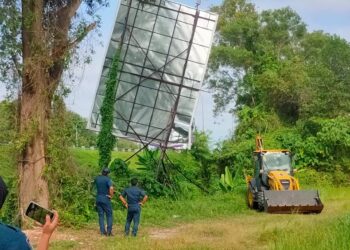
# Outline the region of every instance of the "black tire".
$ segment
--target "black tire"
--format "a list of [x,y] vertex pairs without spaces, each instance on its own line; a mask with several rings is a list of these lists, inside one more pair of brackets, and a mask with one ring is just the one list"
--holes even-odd
[[263,191],[260,191],[256,193],[257,205],[257,210],[260,211],[260,212],[265,210],[265,200]]

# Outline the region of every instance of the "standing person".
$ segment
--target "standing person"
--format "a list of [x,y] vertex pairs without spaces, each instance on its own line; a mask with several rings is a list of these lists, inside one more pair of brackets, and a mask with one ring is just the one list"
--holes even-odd
[[138,183],[138,179],[136,178],[132,178],[131,181],[131,187],[126,188],[119,197],[125,207],[128,209],[125,227],[125,235],[128,236],[129,234],[130,226],[132,221],[134,222],[132,231],[132,235],[135,236],[137,235],[139,222],[140,222],[141,208],[148,198],[144,190],[140,189],[137,185]]
[[[108,175],[111,171],[107,168],[102,169],[102,175],[96,177],[95,182],[97,190],[96,202],[97,210],[99,218],[99,223],[100,231],[101,235],[112,236],[113,211],[112,208],[111,200],[114,194],[114,189],[113,184],[111,180]],[[106,232],[104,221],[104,217],[105,213],[107,220],[107,230]]]
[[[26,236],[20,229],[4,224],[0,222],[0,249],[17,250],[31,250],[32,248]],[[46,215],[46,221],[42,228],[42,232],[41,235],[40,240],[37,247],[38,250],[47,250],[49,247],[49,241],[53,232],[56,228],[58,224],[58,213],[54,210],[54,217],[51,222],[50,215]],[[7,196],[8,192],[7,188],[1,176],[0,177],[0,209],[1,209]]]

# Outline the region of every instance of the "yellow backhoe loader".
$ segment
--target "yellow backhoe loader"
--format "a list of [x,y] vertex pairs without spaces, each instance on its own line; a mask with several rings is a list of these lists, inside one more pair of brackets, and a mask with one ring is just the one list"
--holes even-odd
[[258,135],[256,138],[256,149],[254,152],[255,168],[255,172],[254,176],[246,176],[247,187],[247,203],[250,208],[271,213],[319,213],[323,210],[323,205],[321,201],[317,190],[300,190],[299,183],[297,179],[293,177],[293,171],[291,157],[291,153],[287,150],[267,150],[263,148],[262,138]]

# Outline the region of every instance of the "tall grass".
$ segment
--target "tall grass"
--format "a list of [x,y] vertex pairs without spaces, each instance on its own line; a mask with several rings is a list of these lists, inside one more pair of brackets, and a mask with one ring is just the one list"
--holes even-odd
[[[244,195],[239,190],[235,193],[219,193],[216,195],[204,196],[204,195],[192,197],[187,199],[183,198],[173,201],[168,198],[156,198],[150,197],[150,201],[143,207],[142,214],[142,224],[149,226],[163,226],[161,227],[173,226],[179,223],[214,218],[222,218],[236,214],[248,212],[248,209],[246,208]],[[125,218],[126,210],[122,209],[118,209],[116,212],[116,220],[124,222]]]
[[350,214],[337,218],[331,219],[312,225],[309,225],[301,227],[278,233],[275,244],[272,247],[272,249],[281,250],[290,250],[294,249],[305,250],[312,250],[316,249],[323,250],[346,250],[350,249]]
[[347,211],[350,211],[350,192],[349,188],[342,188],[324,187],[320,189],[321,200],[323,201],[325,207],[322,213],[318,215],[305,215],[305,217],[300,219],[300,223],[292,223],[294,226],[289,226],[287,230],[274,231],[274,236],[275,242],[271,245],[271,249],[280,250],[298,249],[303,250],[323,249],[331,250],[335,249],[340,250],[346,250],[350,249],[350,213]]

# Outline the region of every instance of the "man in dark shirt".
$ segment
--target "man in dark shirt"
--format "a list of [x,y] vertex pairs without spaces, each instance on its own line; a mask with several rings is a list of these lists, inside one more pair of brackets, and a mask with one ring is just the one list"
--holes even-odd
[[126,188],[120,195],[119,197],[123,204],[128,210],[127,215],[125,227],[125,236],[129,235],[130,226],[132,221],[134,222],[133,228],[132,231],[132,235],[135,236],[137,235],[138,227],[140,219],[141,210],[141,206],[147,201],[148,197],[145,192],[144,190],[140,189],[137,185],[138,181],[137,178],[133,178],[132,180],[131,178],[131,187]]
[[[114,192],[114,190],[112,182],[108,175],[111,171],[107,168],[102,169],[102,175],[99,176],[95,178],[95,182],[97,190],[96,201],[97,210],[99,218],[100,233],[103,235],[112,236],[113,211],[112,208],[111,200],[113,196]],[[107,230],[106,232],[104,221],[104,214],[106,214],[107,222]]]
[[[26,236],[20,229],[4,224],[0,222],[0,249],[13,250],[31,250],[32,248]],[[54,217],[52,222],[48,214],[46,217],[46,221],[42,228],[42,232],[37,248],[39,250],[47,250],[49,246],[49,241],[51,236],[58,224],[58,215],[56,211],[54,211]],[[1,176],[0,177],[0,209],[1,209],[7,196],[8,192],[7,188]]]

